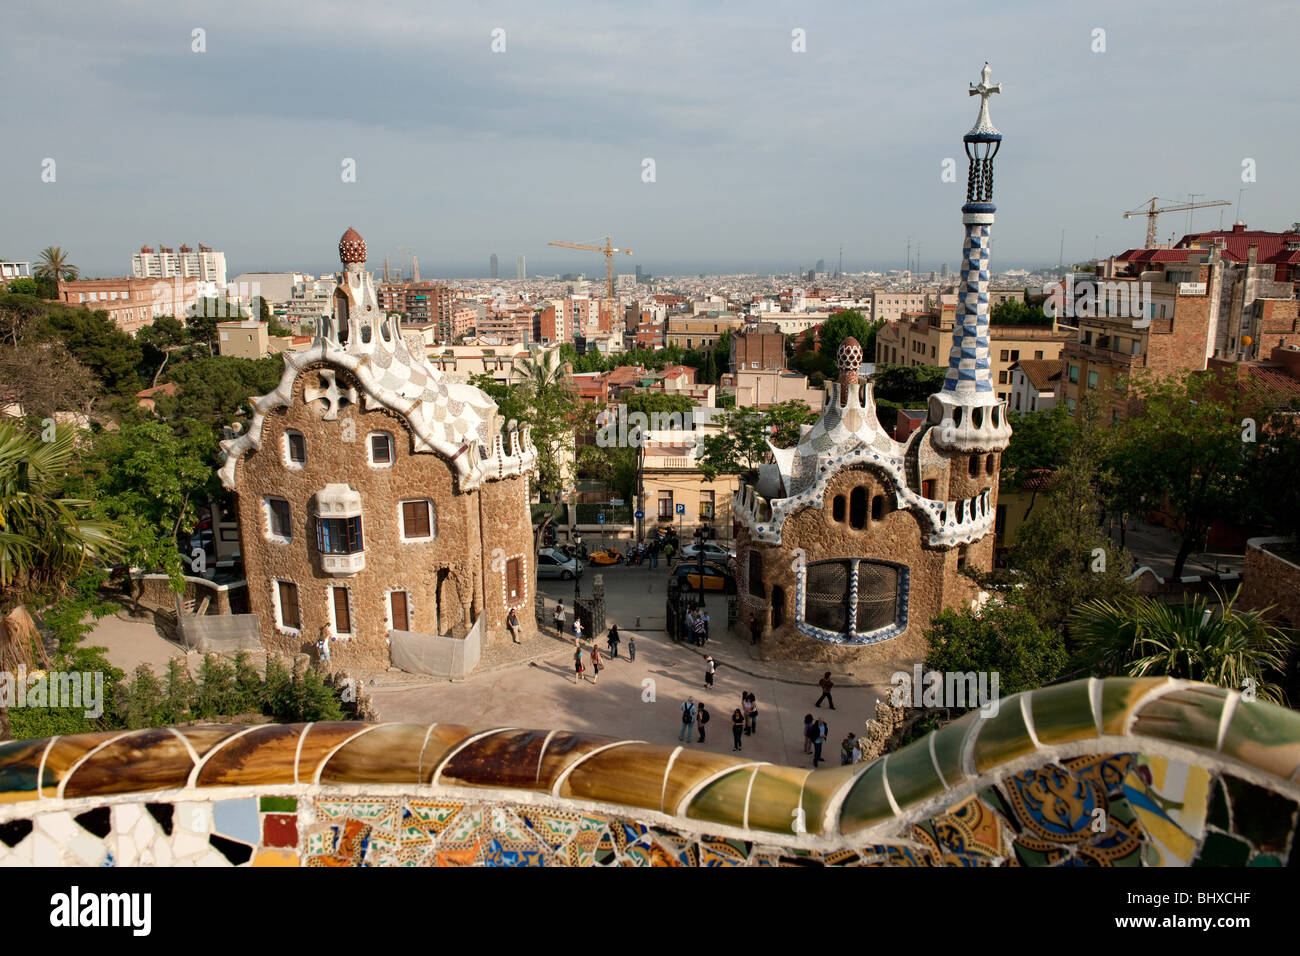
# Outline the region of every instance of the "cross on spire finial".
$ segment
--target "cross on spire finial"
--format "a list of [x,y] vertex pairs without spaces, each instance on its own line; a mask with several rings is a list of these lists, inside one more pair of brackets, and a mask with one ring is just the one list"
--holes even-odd
[[971,129],[970,134],[989,133],[995,134],[999,132],[992,124],[989,114],[989,98],[992,94],[1001,92],[1001,84],[990,84],[991,70],[990,64],[986,60],[981,73],[981,80],[978,85],[970,84],[969,92],[970,96],[980,95],[981,99],[980,111],[975,126]]

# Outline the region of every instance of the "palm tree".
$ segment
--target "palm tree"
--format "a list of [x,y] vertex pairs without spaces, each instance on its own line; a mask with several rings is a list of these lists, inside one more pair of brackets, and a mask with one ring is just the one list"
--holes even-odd
[[34,271],[36,276],[69,281],[76,280],[79,274],[78,268],[68,263],[68,253],[56,246],[50,246],[41,251],[39,263]]
[[[59,482],[67,470],[74,452],[75,430],[61,427],[37,436],[15,422],[0,422],[0,659],[0,668],[14,671],[20,664],[32,669],[37,660],[48,663],[25,603],[55,597],[88,562],[116,555],[121,549],[105,525],[88,519],[89,501],[57,497]],[[0,707],[0,740],[7,730],[7,716]]]
[[519,359],[517,368],[522,377],[522,383],[540,391],[560,383],[565,375],[558,347]]
[[1172,606],[1142,595],[1114,602],[1098,600],[1082,604],[1072,612],[1070,628],[1081,654],[1095,673],[1134,676],[1167,676],[1205,682],[1236,690],[1253,687],[1258,698],[1285,705],[1286,696],[1281,686],[1265,677],[1283,672],[1294,639],[1266,619],[1266,610],[1235,610],[1236,594],[1226,600],[1216,592],[1219,608],[1212,605],[1202,594]]

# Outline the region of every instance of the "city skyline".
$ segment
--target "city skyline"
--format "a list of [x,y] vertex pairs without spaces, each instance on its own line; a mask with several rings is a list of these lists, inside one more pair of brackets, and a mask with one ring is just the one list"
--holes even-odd
[[[742,18],[682,4],[653,19],[603,5],[540,18],[522,4],[504,4],[484,13],[434,13],[413,5],[380,12],[333,5],[337,17],[291,4],[268,11],[237,3],[221,11],[180,7],[161,17],[136,10],[16,8],[0,46],[15,69],[17,98],[43,104],[28,115],[21,148],[4,151],[0,171],[14,184],[0,232],[0,254],[26,260],[48,245],[62,245],[87,275],[125,275],[130,253],[155,236],[200,234],[229,255],[231,271],[326,271],[331,251],[313,240],[344,217],[370,238],[375,262],[413,249],[429,278],[485,276],[488,254],[525,255],[533,274],[600,273],[601,262],[544,251],[551,238],[613,235],[650,274],[789,273],[823,258],[850,273],[903,267],[910,237],[924,275],[958,259],[946,225],[960,193],[961,144],[948,131],[969,124],[961,91],[977,78],[979,62],[957,52],[974,48],[1006,89],[996,108],[1015,131],[996,258],[1004,269],[1077,261],[1142,245],[1144,221],[1121,216],[1150,197],[1224,199],[1232,205],[1195,214],[1193,230],[1227,227],[1239,216],[1255,228],[1282,229],[1300,217],[1300,187],[1286,174],[1298,135],[1277,119],[1286,94],[1284,7],[1260,7],[1251,18],[1221,23],[1209,4],[1185,4],[1177,20],[1109,3],[1076,15],[1022,4],[922,21],[891,10],[870,14],[842,5],[809,12],[757,4]],[[1233,85],[1201,83],[1204,61],[1235,59]],[[1188,232],[1186,213],[1161,217],[1159,240]],[[1186,92],[1195,83],[1195,109],[1170,111],[1153,105]],[[937,53],[919,73],[901,54],[920,47]],[[941,179],[945,159],[956,161],[956,182]],[[121,103],[131,102],[141,114],[124,125]],[[440,50],[438,57],[407,56],[417,45]],[[55,181],[41,181],[46,159],[54,159]],[[1194,118],[1215,116],[1212,139]],[[1242,182],[1245,161],[1252,160],[1255,183]],[[355,182],[344,182],[347,160],[355,161]]]

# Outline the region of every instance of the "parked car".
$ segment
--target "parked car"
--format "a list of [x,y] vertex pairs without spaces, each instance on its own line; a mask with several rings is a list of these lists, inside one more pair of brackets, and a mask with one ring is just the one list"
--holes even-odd
[[682,548],[681,555],[682,560],[698,559],[701,550],[706,561],[717,561],[725,564],[735,559],[735,552],[712,541],[705,541],[702,546],[694,541]]
[[591,564],[600,565],[613,565],[623,562],[623,555],[612,547],[591,552],[589,559]]
[[[717,563],[705,561],[703,571],[703,591],[720,591],[726,594],[736,594],[737,590],[735,577],[729,570]],[[700,570],[698,562],[683,561],[674,568],[672,574],[679,587],[685,590],[700,590]]]
[[558,578],[562,580],[570,580],[583,572],[584,566],[582,562],[552,549],[543,549],[537,553],[537,574],[539,578]]

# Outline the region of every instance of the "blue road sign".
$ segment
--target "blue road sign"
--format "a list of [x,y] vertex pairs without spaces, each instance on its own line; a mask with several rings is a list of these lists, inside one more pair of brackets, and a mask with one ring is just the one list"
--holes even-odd
[[684,504],[680,503],[676,505],[676,513],[679,515],[684,515],[686,510]]
[[645,514],[643,510],[637,510],[633,516],[638,520],[644,519]]
[[598,513],[597,519],[599,524],[604,524],[606,520],[606,515],[603,513]]

